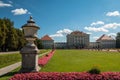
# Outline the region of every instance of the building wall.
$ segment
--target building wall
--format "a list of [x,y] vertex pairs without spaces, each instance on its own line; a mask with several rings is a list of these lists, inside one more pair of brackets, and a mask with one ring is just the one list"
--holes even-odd
[[59,49],[63,49],[67,48],[66,42],[57,42],[54,44],[55,48]]
[[67,44],[68,48],[85,48],[89,46],[89,35],[87,34],[82,35],[76,34],[77,35],[73,34],[68,34],[67,37]]
[[54,41],[52,40],[42,40],[42,44],[44,49],[52,49],[54,44]]
[[97,48],[98,46],[97,42],[90,42],[89,47],[91,49]]
[[103,49],[116,48],[116,41],[114,40],[103,40],[101,41],[100,42],[101,48]]

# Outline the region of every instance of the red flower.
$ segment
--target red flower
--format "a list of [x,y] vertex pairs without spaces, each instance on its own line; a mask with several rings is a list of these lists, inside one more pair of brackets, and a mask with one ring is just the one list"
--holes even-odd
[[30,73],[18,74],[14,75],[11,79],[10,77],[10,80],[120,80],[120,72],[104,72],[100,74],[90,74],[86,72],[39,72],[37,73]]
[[41,58],[38,59],[38,63],[40,66],[44,66],[46,63],[47,65],[47,63],[51,58],[53,55],[55,51],[54,49],[54,51],[52,50],[51,52]]

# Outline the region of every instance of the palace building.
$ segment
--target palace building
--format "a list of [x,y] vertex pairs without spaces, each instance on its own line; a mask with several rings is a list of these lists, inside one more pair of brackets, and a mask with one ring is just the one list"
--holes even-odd
[[55,48],[58,49],[66,49],[67,47],[66,42],[55,42],[54,45]]
[[42,44],[44,49],[50,49],[54,46],[56,48],[60,49],[64,49],[68,48],[73,49],[77,48],[78,49],[84,48],[88,48],[89,44],[89,34],[87,34],[83,32],[78,31],[74,31],[72,32],[66,36],[67,40],[67,42],[58,42],[54,43],[54,40],[50,37],[47,35],[45,35],[45,36],[41,38]]
[[54,40],[50,37],[47,35],[45,35],[45,36],[41,38],[42,44],[44,49],[52,49],[53,47],[57,49],[68,49],[66,48],[71,49],[81,49],[85,48],[98,49],[96,48],[102,49],[106,49],[115,48],[116,46],[116,40],[110,36],[108,36],[104,34],[95,41],[97,42],[89,42],[89,37],[90,35],[86,33],[79,31],[74,31],[72,32],[66,36],[66,42],[55,42],[54,44]]
[[116,40],[110,36],[108,36],[104,34],[102,36],[96,40],[96,42],[99,42],[100,48],[103,49],[115,48],[116,46]]
[[41,39],[42,45],[44,49],[52,49],[54,45],[54,40],[50,37],[47,35],[43,36]]
[[83,32],[77,31],[73,31],[73,32],[67,35],[67,47],[70,48],[79,48],[77,49],[82,48],[87,48],[89,45],[89,34],[87,34]]

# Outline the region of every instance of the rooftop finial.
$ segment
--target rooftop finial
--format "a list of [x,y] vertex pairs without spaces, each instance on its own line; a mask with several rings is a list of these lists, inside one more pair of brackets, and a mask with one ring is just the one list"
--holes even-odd
[[30,23],[35,23],[35,22],[32,17],[31,15],[30,18],[27,22]]
[[30,18],[31,19],[33,19],[31,15]]

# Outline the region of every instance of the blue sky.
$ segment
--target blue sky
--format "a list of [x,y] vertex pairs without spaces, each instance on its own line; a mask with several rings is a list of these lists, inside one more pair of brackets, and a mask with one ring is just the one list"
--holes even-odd
[[90,34],[90,40],[91,42],[94,41],[103,34],[105,34],[115,36],[117,32],[120,32],[120,0],[21,0],[0,0],[0,18],[4,18],[5,17],[9,18],[14,22],[14,26],[17,28],[21,28],[22,25],[26,23],[26,22],[29,18],[29,16],[33,16],[33,18],[36,22],[36,24],[40,26],[40,30],[38,32],[38,37],[40,38],[45,35],[47,34],[52,37],[55,41],[56,42],[66,42],[66,35],[73,31],[78,30]]

